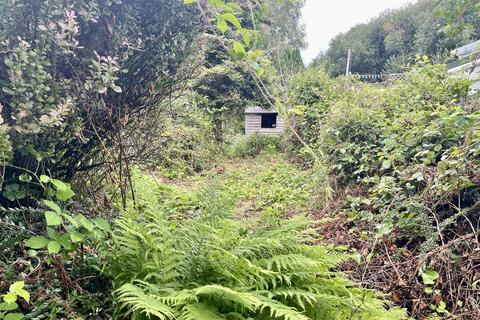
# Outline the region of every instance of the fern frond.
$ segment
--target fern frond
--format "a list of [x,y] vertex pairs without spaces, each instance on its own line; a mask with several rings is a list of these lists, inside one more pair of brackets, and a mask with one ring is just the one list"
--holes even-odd
[[274,298],[278,300],[289,301],[295,301],[297,305],[301,307],[302,311],[306,309],[306,305],[312,305],[316,303],[319,296],[312,292],[304,290],[293,288],[278,288],[271,292],[271,294]]
[[269,299],[263,297],[259,297],[260,302],[257,307],[257,311],[261,314],[266,314],[270,316],[270,317],[274,319],[295,320],[310,320],[310,318],[306,316],[302,313],[296,310],[295,308],[287,306],[277,301]]
[[196,304],[190,304],[183,307],[180,315],[178,319],[181,320],[223,320],[227,318],[219,314],[215,308],[209,305],[202,303]]
[[127,314],[134,313],[139,313],[148,317],[153,316],[157,317],[161,320],[175,319],[174,310],[160,301],[157,296],[145,294],[142,289],[132,284],[126,284],[115,291],[118,296],[118,300],[123,308],[128,309]]
[[205,285],[207,286],[200,287],[193,290],[196,296],[203,298],[209,299],[213,300],[230,302],[242,308],[249,310],[254,310],[258,306],[260,302],[255,296],[250,293],[246,292],[241,292],[234,290],[230,288],[219,285]]

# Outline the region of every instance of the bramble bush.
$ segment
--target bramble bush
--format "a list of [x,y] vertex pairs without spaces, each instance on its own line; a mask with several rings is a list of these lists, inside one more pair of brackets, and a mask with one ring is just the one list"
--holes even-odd
[[[425,59],[422,65],[408,73],[406,81],[399,81],[386,87],[362,84],[353,81],[347,86],[342,86],[348,78],[329,85],[342,90],[331,95],[327,80],[318,85],[320,103],[309,102],[300,108],[301,112],[291,112],[298,130],[317,152],[338,194],[345,194],[338,211],[347,213],[353,233],[362,230],[362,240],[371,240],[374,246],[381,240],[390,241],[403,252],[417,252],[430,255],[437,248],[461,236],[475,235],[478,222],[478,205],[480,201],[480,163],[478,159],[480,147],[478,97],[468,97],[470,82],[465,79],[448,75],[444,65],[429,65]],[[443,295],[427,295],[426,300],[434,301],[432,309],[440,308],[439,301],[446,305],[440,297],[449,297],[448,308],[454,309],[459,308],[455,299],[459,294],[448,293],[448,288],[444,287]],[[462,248],[451,247],[451,255],[462,255]],[[301,100],[303,95],[292,89],[291,94]],[[445,266],[446,273],[451,266]],[[469,304],[470,311],[475,306]],[[306,156],[307,163],[312,160]],[[297,154],[302,154],[298,147]]]

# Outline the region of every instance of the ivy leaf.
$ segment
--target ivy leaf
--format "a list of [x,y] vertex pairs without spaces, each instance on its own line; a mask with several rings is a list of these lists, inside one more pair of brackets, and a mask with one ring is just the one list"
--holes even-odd
[[51,211],[46,211],[45,214],[45,218],[48,226],[56,226],[61,225],[63,220],[61,216],[55,212]]
[[49,177],[45,175],[41,175],[40,178],[40,182],[44,183],[48,183],[50,181],[50,177]]
[[49,253],[51,254],[55,254],[59,252],[61,248],[61,246],[59,242],[55,241],[50,241],[48,244],[47,248]]
[[27,246],[33,249],[41,249],[45,248],[50,240],[42,236],[35,236],[25,241],[26,246]]

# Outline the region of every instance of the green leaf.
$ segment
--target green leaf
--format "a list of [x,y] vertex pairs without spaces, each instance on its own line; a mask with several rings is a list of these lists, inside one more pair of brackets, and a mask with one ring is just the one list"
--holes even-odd
[[228,25],[225,20],[221,19],[218,19],[217,22],[217,28],[223,33],[225,33],[228,29]]
[[233,46],[233,50],[237,57],[242,58],[246,55],[246,52],[244,47],[240,42],[236,41],[234,41]]
[[439,274],[435,271],[432,269],[430,268],[421,273],[421,277],[424,284],[427,285],[434,285],[439,276]]
[[213,6],[214,7],[223,7],[225,6],[225,2],[221,0],[209,0],[209,5]]
[[49,177],[45,175],[41,175],[40,178],[40,182],[44,183],[48,183],[50,181],[50,177]]
[[61,248],[61,246],[59,242],[55,241],[50,241],[48,244],[47,248],[49,253],[51,254],[55,254],[59,252]]
[[18,296],[22,297],[26,302],[29,302],[30,300],[30,296],[29,292],[23,289],[21,289],[16,292]]
[[10,313],[6,315],[4,319],[7,320],[19,320],[24,319],[24,315],[21,313]]
[[106,220],[102,218],[95,218],[92,220],[95,225],[100,229],[104,231],[109,231],[111,230],[110,225],[107,220]]
[[52,201],[48,200],[43,200],[44,204],[58,214],[61,214],[61,209],[57,204]]
[[61,225],[63,220],[61,216],[55,212],[51,211],[46,211],[45,214],[45,218],[48,226],[56,226]]
[[4,302],[8,303],[12,303],[16,301],[17,299],[17,294],[15,293],[8,293],[4,295],[3,294],[3,298]]
[[252,61],[256,60],[259,57],[263,54],[263,51],[261,50],[252,50],[254,51],[249,51],[248,55],[248,59]]
[[50,182],[54,185],[57,190],[61,190],[63,191],[67,190],[68,187],[67,186],[65,183],[59,180],[55,179],[51,179]]
[[14,310],[18,308],[18,304],[15,302],[8,303],[4,302],[2,303],[0,303],[0,310],[5,311],[10,311]]
[[245,31],[242,36],[243,36],[243,40],[246,45],[249,46],[250,46],[251,40],[251,35],[249,31]]
[[69,233],[70,238],[73,243],[79,243],[83,241],[84,241],[84,237],[81,233],[74,231]]
[[422,172],[418,172],[414,174],[413,173],[412,178],[413,180],[422,181],[424,180],[424,177]]
[[47,247],[48,243],[50,240],[42,236],[35,236],[25,241],[26,246],[27,246],[33,249],[42,249],[46,247]]
[[68,233],[64,233],[66,234],[62,234],[57,241],[67,250],[71,250],[72,246],[72,242],[70,238],[70,234]]
[[62,214],[62,216],[68,220],[73,226],[78,228],[80,226],[78,222],[71,215],[67,214]]
[[90,232],[92,232],[94,227],[93,223],[91,222],[86,218],[82,215],[80,214],[75,218],[79,224],[80,225],[82,226]]
[[192,4],[197,2],[199,0],[184,0],[184,2],[182,3],[187,4]]
[[75,192],[69,188],[65,190],[57,190],[56,194],[55,194],[58,199],[65,202],[72,198],[74,195],[75,197]]
[[18,292],[18,291],[23,289],[25,284],[25,282],[23,281],[17,281],[12,284],[11,284],[9,288],[9,292],[14,293]]
[[114,92],[119,93],[123,92],[122,91],[122,88],[121,87],[116,85],[112,85],[111,88]]
[[234,25],[236,29],[240,29],[242,28],[240,23],[238,19],[231,13],[225,13],[221,15],[220,14],[220,18],[224,19],[224,20],[229,22],[233,25]]
[[32,181],[32,176],[28,174],[22,174],[19,176],[19,180],[23,182],[27,182],[27,183]]
[[27,251],[27,255],[30,257],[34,257],[38,255],[37,251],[32,249],[31,249]]

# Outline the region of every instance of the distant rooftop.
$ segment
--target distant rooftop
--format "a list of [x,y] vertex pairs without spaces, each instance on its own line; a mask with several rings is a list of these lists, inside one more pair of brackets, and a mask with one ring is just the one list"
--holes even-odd
[[468,56],[472,54],[478,53],[478,52],[480,49],[480,40],[473,42],[464,46],[458,48],[454,50],[457,55],[459,58],[463,58]]
[[258,107],[249,107],[245,109],[245,113],[248,114],[267,114],[278,113],[276,110],[272,109],[266,109],[256,106]]

